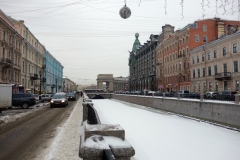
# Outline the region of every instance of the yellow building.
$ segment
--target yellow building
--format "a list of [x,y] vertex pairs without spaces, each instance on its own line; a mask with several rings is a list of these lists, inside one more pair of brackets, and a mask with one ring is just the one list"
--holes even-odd
[[190,54],[191,76],[191,91],[196,92],[216,91],[218,92],[226,90],[230,90],[239,91],[239,87],[240,75],[239,70],[240,54],[239,50],[240,42],[240,31],[236,31],[238,30],[237,26],[233,26],[229,28],[229,32],[232,31],[232,33],[228,35],[224,35],[218,39],[210,42],[191,50]]

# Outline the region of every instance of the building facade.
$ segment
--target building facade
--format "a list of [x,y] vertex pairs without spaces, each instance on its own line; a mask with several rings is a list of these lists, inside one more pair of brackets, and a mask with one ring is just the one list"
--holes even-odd
[[23,38],[18,34],[14,28],[14,23],[10,20],[8,16],[6,16],[0,9],[0,83],[6,83],[13,84],[15,87],[14,92],[18,92],[19,91],[19,87],[17,87],[21,85],[21,64],[22,48]]
[[45,93],[48,93],[53,94],[57,92],[62,92],[63,90],[63,85],[62,87],[63,81],[63,68],[64,68],[60,62],[55,58],[47,51],[45,55],[46,63],[46,70],[45,72],[46,82],[44,86],[45,90]]
[[159,79],[158,84],[158,89],[162,91],[190,90],[191,85],[190,60],[190,56],[189,51],[210,41],[212,41],[226,34],[228,29],[229,25],[236,25],[240,22],[235,21],[231,21],[221,20],[219,18],[210,19],[200,20],[186,26],[180,30],[178,30],[173,33],[168,35],[162,42],[158,44],[157,49],[157,78]]
[[156,90],[157,86],[156,85],[156,48],[158,40],[157,41],[158,35],[150,35],[149,40],[142,45],[140,43],[138,39],[139,35],[137,32],[135,35],[136,38],[134,43],[132,51],[130,52],[129,59],[129,70],[130,74],[129,79],[129,89],[130,91],[134,91],[139,90],[137,91],[148,90]]
[[97,89],[111,92],[114,91],[128,91],[129,89],[129,77],[121,77],[123,76],[117,77],[113,77],[113,74],[98,74],[97,79]]
[[239,91],[240,72],[239,62],[240,64],[240,54],[239,50],[240,42],[240,31],[238,31],[238,26],[234,26],[233,33],[229,34],[211,42],[205,44],[194,49],[190,53],[190,59],[193,61],[190,61],[191,65],[191,92],[202,92],[211,91],[218,92],[227,90],[234,91]]
[[77,84],[73,82],[73,81],[66,77],[63,77],[62,80],[63,92],[70,92],[77,91],[78,85],[75,85]]
[[23,20],[19,20],[19,21],[12,18],[11,19],[13,23],[14,21],[16,31],[23,37],[23,46],[21,66],[21,83],[24,88],[24,91],[39,94],[44,93],[43,83],[45,82],[44,71],[45,73],[45,58],[44,58],[46,50],[45,48],[38,40],[25,25]]

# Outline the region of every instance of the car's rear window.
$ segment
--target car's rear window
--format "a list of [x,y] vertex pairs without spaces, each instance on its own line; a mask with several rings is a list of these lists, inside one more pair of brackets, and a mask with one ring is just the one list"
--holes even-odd
[[64,98],[66,96],[64,95],[55,95],[54,94],[53,99],[61,98]]
[[32,95],[30,94],[25,94],[22,96],[27,97],[32,97]]
[[237,94],[237,92],[231,92],[231,94]]
[[22,96],[22,94],[13,94],[13,98],[21,98]]

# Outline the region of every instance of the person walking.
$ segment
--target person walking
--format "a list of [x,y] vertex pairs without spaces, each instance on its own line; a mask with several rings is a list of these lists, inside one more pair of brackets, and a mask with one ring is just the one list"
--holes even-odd
[[80,93],[81,97],[83,96],[82,90]]

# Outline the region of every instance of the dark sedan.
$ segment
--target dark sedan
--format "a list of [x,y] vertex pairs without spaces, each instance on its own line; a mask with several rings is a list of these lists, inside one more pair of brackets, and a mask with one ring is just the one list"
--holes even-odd
[[67,93],[67,96],[68,100],[72,100],[75,101],[76,99],[76,94],[74,93]]

